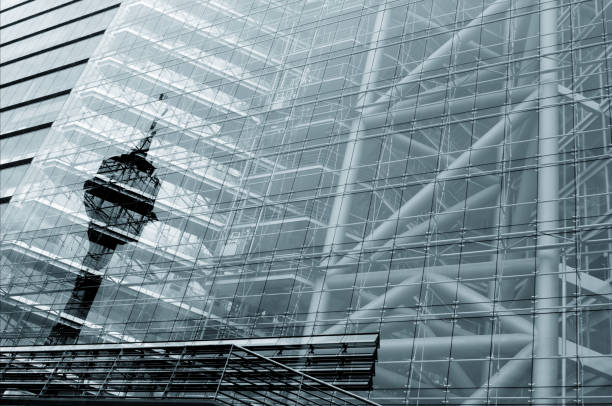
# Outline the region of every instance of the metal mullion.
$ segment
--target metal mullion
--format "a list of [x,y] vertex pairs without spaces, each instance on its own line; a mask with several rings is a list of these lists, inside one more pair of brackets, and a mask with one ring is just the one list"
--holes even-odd
[[[233,391],[229,390],[228,392],[229,392],[240,395],[259,402],[261,400],[254,397],[248,395],[245,393],[253,393],[259,395],[259,396],[264,398],[269,399],[275,402],[279,401],[273,397],[268,396],[264,394],[260,394],[259,391],[255,390],[247,391]],[[245,381],[246,381],[246,379],[242,378],[238,378]]]
[[[226,392],[234,393],[234,394],[246,397],[255,401],[260,402],[262,398],[268,399],[278,404],[277,401],[281,404],[290,406],[292,403],[284,403],[277,398],[282,398],[286,399],[290,402],[294,401],[286,397],[280,395],[272,391],[264,391],[271,393],[268,395],[263,393],[257,390],[252,390],[246,391],[238,390],[232,391],[230,390]],[[259,396],[259,398],[247,395],[246,393],[251,393]],[[275,397],[269,396],[271,395],[276,395]]]
[[298,375],[305,375],[309,379],[326,387],[344,394],[350,396],[367,404],[378,406],[377,404],[362,397],[328,383],[319,379],[310,376],[292,368],[284,365],[273,360],[262,356],[243,347],[236,345],[239,349],[257,358],[266,360],[270,363],[274,364],[278,366],[282,369],[285,369]]
[[[313,389],[309,390],[304,390],[300,389],[301,392],[309,395],[308,400],[309,402],[313,402],[312,397],[314,397],[322,400],[324,405],[330,402],[335,403],[335,398],[346,403],[347,401],[336,396],[330,393],[307,384],[308,383],[301,383],[301,386],[310,387]],[[324,397],[317,394],[318,393],[326,393],[330,395],[330,400]],[[314,403],[318,405],[321,403]]]
[[[229,394],[230,393],[220,392],[224,395],[222,396],[225,396],[239,402],[243,404],[247,404],[238,398]],[[216,397],[213,399],[216,401],[220,400]],[[233,403],[231,403],[223,402],[227,404],[233,405]],[[232,393],[236,393],[234,392],[229,392]]]
[[221,383],[223,380],[228,364],[231,357],[232,351],[234,347],[233,343],[229,348],[227,355],[226,361],[221,374],[215,395],[214,399],[218,398],[217,397],[217,394],[221,385]]
[[68,362],[70,366],[70,372],[66,371],[68,374],[72,374],[77,375],[77,379],[75,383],[76,391],[81,393],[87,391],[83,387],[91,386],[91,391],[95,390],[95,384],[90,384],[83,382],[86,380],[85,377],[88,376],[88,369],[87,364],[91,364],[96,362],[97,353],[94,349],[93,351],[82,354],[75,353],[75,357]]
[[171,375],[163,392],[161,396],[162,398],[166,397],[168,391],[171,385],[176,374],[177,369],[181,362],[187,350],[187,347],[185,346],[182,351],[175,364]]
[[[155,355],[151,358],[147,358],[152,355],[142,350],[142,352],[129,354],[131,358],[122,360],[124,362],[134,364],[139,364],[139,366],[126,366],[122,371],[119,366],[118,373],[127,374],[145,370],[146,371],[152,374],[158,375],[163,374],[165,369],[164,366],[170,364],[160,356],[162,355]],[[147,367],[142,368],[143,363]]]
[[[236,396],[240,395],[259,402],[261,400],[245,394],[245,392],[258,394],[262,397],[276,402],[278,400],[272,397],[264,395],[265,394],[259,394],[257,390],[243,391],[238,390],[234,390],[228,389],[230,390],[221,390],[221,391],[224,395],[240,401],[240,398],[230,395],[230,393],[235,394]],[[237,378],[245,381],[247,380],[243,378],[242,378]]]
[[1,375],[0,375],[3,379],[6,373],[6,372],[15,360],[17,356],[17,353],[13,353],[10,358],[10,359],[11,360],[7,359],[5,367],[4,367]]
[[[244,369],[237,369],[231,366],[228,366],[228,370],[230,369],[238,373],[237,374],[237,375],[233,374],[229,374],[231,380],[231,378],[238,379],[252,384],[254,383],[252,382],[257,382],[249,379],[243,376],[241,373]],[[270,386],[270,384],[264,380],[262,380],[258,382],[261,382],[263,385],[267,385]],[[253,372],[257,373],[261,373],[262,372],[250,368]],[[254,384],[255,388],[256,387],[259,386]]]
[[[163,391],[166,398],[173,386],[191,393],[204,393],[218,397],[230,396],[226,393],[235,389],[235,395],[274,403],[305,404],[321,405],[326,404],[351,403],[351,396],[336,387],[274,360],[248,350],[237,352],[235,344],[230,346],[222,344],[206,345],[187,342],[178,345],[132,345],[128,344],[112,345],[84,345],[78,349],[68,346],[55,347],[51,352],[29,347],[15,347],[15,358],[21,353],[31,354],[23,364],[34,364],[27,370],[32,372],[43,371],[36,376],[20,372],[24,378],[44,378],[48,380],[45,388],[45,379],[34,382],[23,379],[20,388],[43,387],[46,391],[53,385],[46,375],[54,363],[59,371],[70,352],[74,354],[66,371],[65,379],[52,386],[58,390],[64,389],[103,398],[114,391],[126,391],[130,385],[142,396],[145,391]],[[319,361],[312,371],[333,379],[339,373],[350,384],[352,366],[366,366],[373,355],[357,353],[338,356],[338,350],[332,350],[332,354],[320,354],[314,358],[300,355],[288,355],[286,360],[297,367],[313,359]],[[332,369],[334,358],[339,362],[347,361],[348,365],[341,366],[335,375]],[[184,371],[181,367],[186,361],[185,355],[189,352],[195,355]],[[368,347],[368,343],[359,342],[350,344],[357,347],[357,351],[363,351],[364,346]],[[57,364],[58,350],[65,350],[62,364]],[[324,344],[314,350],[328,348],[333,349],[340,344]],[[4,368],[8,373],[18,372],[13,363]],[[276,350],[285,347],[279,346],[263,347],[261,349]],[[144,374],[152,374],[154,379],[146,378]],[[287,346],[293,350],[301,347]],[[90,369],[86,367],[90,364],[95,366]]]
[[[332,399],[328,399],[324,397],[317,394],[318,392],[328,393],[324,391],[311,386],[303,382],[303,378],[299,384],[299,388],[298,393],[304,393],[309,395],[308,398],[303,397],[305,401],[313,402],[317,405],[321,405],[321,403],[316,402],[311,398],[314,397],[320,399],[324,402],[323,405],[328,404],[330,401],[333,402],[335,396],[331,394],[330,395]],[[302,387],[310,387],[312,391],[302,389]]]
[[[279,371],[277,370],[272,369],[268,367],[264,364],[258,364],[260,367],[269,371],[273,374],[278,374]],[[247,365],[253,362],[252,360],[241,356],[237,355],[240,360],[244,361]],[[251,368],[250,368],[253,372],[257,373],[261,372]],[[291,380],[293,379],[289,378],[287,379]]]
[[229,403],[226,401],[221,399],[215,398],[214,400],[217,402],[222,402],[224,404],[229,405],[233,405],[233,403]]
[[[286,379],[291,380],[297,383],[298,383],[298,387],[302,386],[306,386],[307,387],[312,388],[312,390],[319,392],[325,392],[322,390],[317,388],[317,387],[303,383],[303,379],[302,382],[292,378],[288,378]],[[279,374],[279,371],[272,369],[269,368],[264,365],[261,366],[265,369],[268,369],[273,374]],[[325,402],[328,402],[329,400],[323,397],[313,394],[311,395],[321,399]],[[248,363],[251,362],[251,361],[243,357],[239,357],[244,360]],[[310,393],[310,392],[305,391],[305,392]],[[320,403],[315,403],[318,404]]]
[[96,392],[96,397],[99,396],[103,389],[106,385],[114,369],[117,364],[117,360],[120,359],[123,354],[123,347],[116,356],[114,360],[113,359],[113,363],[109,369],[107,374],[104,380],[100,386],[97,393]]
[[[109,351],[121,349],[139,351],[157,351],[171,349],[181,350],[185,346],[199,349],[209,354],[216,354],[225,353],[227,347],[233,344],[237,340],[213,340],[214,344],[210,344],[208,340],[193,340],[165,343],[166,342],[140,343],[113,343],[91,344],[79,345],[77,349],[69,345],[63,345],[53,346],[51,351],[44,349],[39,346],[0,346],[0,348],[3,352],[34,353],[41,353],[58,352],[64,349],[73,349],[76,351],[95,350],[100,351]],[[306,349],[312,347],[316,349],[333,349],[344,343],[340,341],[342,337],[369,337],[373,340],[363,341],[351,341],[346,343],[349,348],[370,347],[377,345],[377,333],[357,333],[353,334],[335,334],[324,336],[330,338],[338,338],[337,342],[293,343],[290,342],[281,346],[284,351]],[[251,339],[256,349],[262,350],[278,350],[279,346],[274,344],[258,345],[256,343],[259,339]],[[310,337],[295,337],[296,338],[310,339]],[[273,337],[282,340],[284,337]],[[294,337],[285,337],[286,339]],[[248,345],[249,348],[253,346]]]
[[[259,365],[263,368],[268,370],[272,372],[270,373],[277,374],[279,373],[279,370],[273,369],[268,366],[267,366],[264,364],[257,364]],[[248,363],[250,363],[253,361],[252,360],[238,355],[238,357]],[[295,382],[301,382],[296,379],[290,378],[289,376],[288,380],[291,380]],[[256,372],[258,371],[253,371]]]
[[[237,379],[243,380],[243,381],[251,383],[253,381],[251,381],[246,378],[240,376],[240,370],[233,368],[237,373],[238,371]],[[272,390],[266,390],[266,392],[271,392],[277,396],[280,397],[287,399],[293,402],[293,400],[289,398],[276,393]],[[258,371],[252,368],[248,368],[251,369],[253,372],[257,373]],[[265,395],[261,395],[263,396],[270,399],[275,400]],[[257,389],[252,391],[253,392],[258,393]],[[270,385],[265,381],[262,382],[265,384]],[[239,358],[244,359],[244,358],[238,355]]]
[[[149,373],[157,375],[159,379],[163,379],[164,380],[168,379],[172,380],[176,375],[178,371],[181,371],[179,367],[183,357],[187,350],[187,347],[184,347],[182,354],[180,354],[174,365],[170,378],[167,378],[167,368],[163,367],[166,365],[169,366],[171,365],[170,360],[162,358],[161,356],[156,356],[154,360],[146,360],[149,361],[155,361],[153,362],[147,362],[148,368],[147,370]],[[197,366],[191,367],[184,371],[187,373],[196,372],[198,368]],[[172,357],[176,354],[169,353],[168,355]],[[134,362],[132,359],[130,362]]]
[[40,396],[44,394],[48,387],[50,382],[53,378],[58,369],[59,366],[63,361],[66,355],[67,351],[63,351],[61,356],[59,360],[55,365],[54,369],[53,370],[49,375],[49,377],[41,390],[40,389],[39,396]]
[[[259,365],[263,368],[269,371],[274,375],[278,375],[280,371],[267,367],[266,365],[258,364]],[[239,358],[248,364],[252,362],[253,361],[244,357]],[[285,381],[286,382],[287,380],[297,382],[299,385],[299,381],[296,380],[286,376]],[[253,371],[257,373],[259,371],[254,370],[251,368]],[[284,384],[289,386],[290,385],[286,383]]]
[[358,353],[346,353],[345,352],[343,356],[342,353],[334,354],[317,354],[309,356],[298,355],[276,356],[269,357],[280,362],[285,359],[289,361],[293,360],[306,359],[317,361],[328,359],[330,361],[336,361],[341,359],[346,362],[347,361],[352,362],[353,358],[357,360],[367,357],[373,357],[374,353],[366,353],[360,352]]
[[[302,389],[303,382],[304,380],[304,376],[301,376],[300,382],[296,395],[298,402],[301,397],[302,397],[301,394],[304,393],[308,393]],[[305,397],[304,400],[306,400]]]

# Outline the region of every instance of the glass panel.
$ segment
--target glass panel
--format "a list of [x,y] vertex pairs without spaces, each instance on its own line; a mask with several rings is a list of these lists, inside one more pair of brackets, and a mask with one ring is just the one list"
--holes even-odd
[[38,0],[32,1],[10,10],[4,10],[24,2],[24,0],[8,0],[2,2],[2,8],[3,12],[0,15],[1,26],[5,25],[26,17],[49,9],[66,2],[66,0]]
[[0,197],[4,198],[13,195],[16,189],[20,184],[29,166],[29,165],[14,166],[16,167],[5,168],[0,170]]
[[53,120],[57,117],[58,113],[68,98],[65,94],[64,96],[56,97],[40,102],[13,109],[0,113],[0,133],[6,133],[26,128],[32,127],[39,124],[46,123]]
[[7,83],[45,71],[75,62],[89,57],[102,37],[97,36],[65,46],[7,65],[0,67],[0,75],[2,75],[3,82]]
[[[40,154],[15,192],[3,221],[3,271],[11,275],[2,287],[7,297],[22,304],[6,323],[5,344],[87,343],[326,335],[378,332],[381,339],[372,390],[363,394],[379,404],[530,404],[610,403],[612,236],[612,171],[609,110],[611,9],[604,0],[574,2],[472,1],[316,2],[138,0],[124,2],[49,133]],[[14,325],[34,310],[54,316],[25,336]],[[69,326],[57,318],[58,312],[75,322]]]
[[34,156],[39,149],[50,130],[49,127],[41,130],[30,132],[16,136],[0,139],[0,164],[4,164],[9,162]]
[[[33,28],[36,31],[43,30],[52,26],[58,25],[82,15],[99,10],[114,4],[117,4],[116,0],[102,0],[94,3],[86,2],[76,2],[46,13],[28,19],[0,30],[0,34],[3,42],[8,42],[22,37],[31,33]],[[35,1],[39,7],[44,4],[46,6],[44,10],[48,10],[56,6],[51,1]],[[34,14],[28,11],[26,5],[16,9],[16,11],[22,8],[22,18]]]
[[4,46],[0,60],[3,63],[40,50],[61,44],[75,38],[84,36],[103,29],[108,25],[116,11],[116,8],[103,13],[59,27],[50,31]]
[[0,89],[0,106],[4,107],[12,105],[65,90],[70,89],[78,79],[84,68],[83,64],[56,72]]

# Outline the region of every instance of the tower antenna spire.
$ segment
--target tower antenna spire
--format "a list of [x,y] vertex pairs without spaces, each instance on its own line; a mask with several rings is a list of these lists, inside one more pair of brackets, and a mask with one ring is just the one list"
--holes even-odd
[[[156,168],[146,157],[156,132],[157,119],[152,122],[148,134],[139,145],[127,153],[104,159],[94,177],[85,181],[83,186],[85,211],[90,219],[87,232],[89,243],[88,251],[82,262],[81,274],[77,276],[73,290],[61,316],[52,329],[46,341],[46,345],[72,344],[77,342],[81,331],[69,318],[75,318],[86,321],[102,281],[103,270],[109,263],[117,247],[138,240],[146,224],[157,219],[153,211],[155,202],[161,183],[159,179],[154,173]],[[158,101],[164,100],[167,96],[161,92]],[[160,117],[164,116],[168,110],[167,106]]]

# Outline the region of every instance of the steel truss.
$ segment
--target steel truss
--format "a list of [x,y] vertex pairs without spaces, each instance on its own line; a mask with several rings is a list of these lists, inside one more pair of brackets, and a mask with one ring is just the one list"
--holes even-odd
[[250,405],[254,403],[282,405],[317,405],[338,404],[353,405],[376,404],[349,391],[371,391],[378,344],[378,334],[362,334],[356,335],[206,341],[167,343],[152,343],[7,347],[0,347],[2,376],[0,388],[5,393],[0,399],[0,403],[38,401],[42,404],[50,399],[61,398],[68,404],[85,399],[101,402],[113,401],[117,404],[136,404],[148,401],[199,401],[203,404]]
[[[540,49],[535,82],[514,88],[439,101],[442,85],[421,91],[418,98],[408,92],[424,80],[448,75],[441,67],[459,45],[478,42],[482,25],[491,19],[504,20],[514,2],[508,0],[496,0],[391,87],[387,83],[378,88],[386,35],[391,35],[391,3],[379,6],[355,109],[360,112],[350,128],[331,210],[329,230],[323,241],[327,255],[315,269],[328,271],[311,282],[314,286],[303,334],[342,334],[345,331],[378,331],[383,313],[388,324],[405,325],[413,321],[418,326],[413,336],[386,334],[380,340],[380,361],[412,362],[409,376],[390,368],[377,366],[375,378],[383,388],[435,387],[468,405],[497,401],[495,390],[511,390],[529,374],[532,404],[565,403],[567,360],[584,366],[591,374],[592,387],[611,383],[612,373],[604,355],[587,344],[567,337],[567,322],[579,295],[589,296],[589,303],[612,295],[610,283],[576,266],[565,264],[565,255],[577,250],[579,242],[564,240],[563,233],[580,231],[582,242],[606,232],[601,244],[609,244],[612,213],[609,205],[605,214],[584,225],[572,227],[560,223],[559,200],[571,193],[572,184],[559,185],[559,153],[600,116],[609,119],[610,100],[599,101],[559,84],[559,71],[565,55],[559,50],[558,25],[568,18],[568,13],[558,13],[559,0],[541,1],[537,13],[522,15],[518,31],[540,30],[531,47]],[[393,123],[396,126],[442,117],[449,110],[460,113],[499,106],[503,116],[480,135],[468,149],[447,156],[448,163],[442,161],[437,147],[399,130],[389,136],[392,145],[437,161],[439,170],[435,178],[425,181],[394,213],[379,219],[363,239],[350,234],[350,211],[357,205],[353,198],[357,191],[365,190],[359,181],[361,163],[368,152],[363,140],[380,136],[368,134]],[[210,354],[227,361],[230,368],[223,368],[210,357],[203,360],[216,368],[218,387],[207,381],[210,394],[221,393],[229,403],[252,402],[246,395],[269,402],[314,402],[333,389],[310,379],[318,377],[343,389],[368,390],[370,383],[350,387],[335,378],[330,379],[308,372],[304,376],[303,364],[290,364],[276,353],[263,360],[248,351],[260,352],[247,344],[220,344]],[[440,246],[483,243],[482,254],[487,260],[459,264],[440,262],[398,271],[355,272],[359,264],[385,262],[394,250],[422,247],[434,222],[439,230],[458,222],[468,209],[497,205],[494,235],[439,239]],[[529,157],[537,157],[537,176],[519,175],[511,186],[500,184],[507,169],[484,171],[474,168],[492,156],[502,160],[511,140],[508,129],[517,130],[520,136],[538,128],[536,143],[527,147]],[[427,218],[419,217],[436,200],[439,184],[478,174],[477,190]],[[132,358],[138,354],[165,359],[159,381],[174,382],[175,365],[183,367],[181,354],[189,345],[168,350],[151,349],[141,350],[129,346]],[[384,293],[358,293],[362,301],[339,316],[329,310],[335,292],[362,287],[389,286]],[[176,306],[200,318],[219,319],[210,311],[197,309],[143,288],[121,287],[122,290],[160,300],[160,306]],[[257,201],[266,201],[245,186],[244,190],[211,175],[188,174],[201,183],[214,183],[214,188],[227,194],[244,194]],[[452,309],[442,315],[430,315],[420,302],[407,307],[407,300],[418,296],[423,289]],[[565,104],[578,104],[588,112],[572,128],[561,128],[560,112]],[[9,298],[5,306],[34,306],[34,316],[54,320],[62,315],[39,303],[26,303],[24,298]],[[42,259],[61,274],[81,272],[78,265],[48,256]],[[174,51],[162,38],[148,38],[159,49],[180,53],[183,59],[199,65],[186,46]],[[224,145],[214,138],[203,141],[255,161],[263,160],[237,145]],[[532,307],[515,308],[495,296],[524,298],[534,293]],[[435,377],[442,377],[443,384],[436,381],[417,367],[428,360],[438,361]],[[480,363],[481,377],[469,374],[453,357]],[[598,170],[604,170],[608,157],[588,157],[601,163],[576,181],[576,189]],[[86,92],[86,97],[113,100],[113,89],[110,86]],[[470,330],[469,318],[491,318],[489,331]],[[245,359],[265,372],[266,378],[280,379],[281,387],[245,368]],[[178,173],[189,171],[177,164],[157,158]],[[98,384],[128,385],[99,375]],[[524,231],[517,226],[537,222],[537,231]],[[247,78],[240,85],[266,93]],[[9,354],[35,354],[30,350],[7,349]],[[66,356],[77,358],[87,356],[64,348]],[[231,401],[236,386],[249,389]],[[14,251],[28,249],[27,255],[43,255],[27,247],[9,248]],[[65,317],[79,328],[88,321]],[[174,393],[163,385],[149,392]],[[184,130],[193,140],[200,136],[195,130]],[[182,128],[169,119],[163,124],[170,128]],[[610,312],[602,311],[601,323],[610,319]],[[119,393],[139,392],[119,385]],[[510,205],[517,202],[537,201],[536,205]],[[232,222],[219,220],[215,231]],[[487,70],[478,73],[479,80],[487,79]],[[198,227],[212,228],[205,218]],[[3,359],[11,369],[17,364],[9,364],[12,355]],[[305,399],[295,393],[316,393]],[[124,362],[117,352],[109,357]],[[39,348],[41,357],[52,350]],[[28,369],[16,370],[21,378]],[[488,50],[490,59],[500,56]],[[456,314],[460,306],[467,316]],[[112,336],[126,342],[127,336]],[[440,362],[440,353],[450,358]],[[525,252],[535,252],[533,257],[526,257]],[[102,351],[104,344],[90,351]],[[59,361],[63,352],[53,354]],[[561,386],[556,371],[561,370]],[[232,320],[217,320],[224,325]],[[506,60],[490,66],[510,63]],[[183,259],[189,265],[196,260]]]
[[[562,142],[569,142],[562,132],[560,112],[565,102],[581,104],[593,115],[609,116],[606,110],[609,101],[595,102],[559,84],[560,54],[558,25],[567,15],[559,15],[559,1],[541,1],[536,17],[522,17],[529,24],[539,24],[539,77],[537,83],[514,90],[512,101],[502,118],[419,190],[384,221],[379,221],[359,243],[353,245],[348,237],[349,219],[354,202],[351,190],[356,190],[360,164],[366,153],[360,148],[367,130],[379,128],[390,121],[396,124],[439,117],[446,111],[469,111],[476,106],[505,106],[508,91],[476,94],[476,98],[458,99],[421,105],[405,91],[443,66],[446,56],[461,43],[477,40],[481,30],[474,30],[485,21],[509,12],[513,1],[496,0],[405,76],[386,90],[375,84],[381,49],[372,49],[367,60],[362,88],[366,95],[357,109],[361,112],[347,142],[342,171],[326,240],[326,248],[330,254],[321,264],[329,270],[317,282],[310,308],[314,324],[314,313],[326,314],[335,291],[357,287],[395,285],[379,296],[363,295],[367,300],[347,313],[306,327],[306,331],[333,333],[371,331],[379,325],[383,313],[387,322],[409,321],[421,324],[426,337],[406,338],[381,338],[381,361],[411,360],[418,381],[428,383],[428,376],[419,376],[417,368],[420,362],[439,359],[443,354],[475,360],[485,347],[491,349],[492,356],[482,359],[484,382],[469,377],[451,357],[438,374],[447,376],[444,388],[455,400],[463,398],[466,405],[496,402],[496,391],[514,387],[530,372],[533,404],[557,404],[566,402],[566,360],[578,362],[608,384],[612,381],[612,370],[604,365],[605,355],[566,338],[567,289],[610,297],[612,288],[608,282],[567,266],[562,253],[576,249],[574,244],[563,240],[559,199],[567,188],[560,185],[560,154]],[[364,262],[374,264],[380,257],[387,258],[392,250],[422,246],[422,238],[428,238],[430,222],[443,229],[464,216],[464,211],[487,202],[505,207],[514,199],[526,201],[529,196],[538,202],[536,211],[511,209],[514,224],[525,224],[536,219],[536,231],[535,258],[526,258],[510,246],[503,247],[512,259],[502,259],[497,245],[517,232],[508,227],[505,210],[497,211],[498,235],[489,236],[492,261],[388,271],[357,274],[351,272]],[[509,127],[519,127],[536,108],[538,119],[537,151],[532,151],[531,156],[537,156],[537,179],[522,176],[515,196],[502,196],[499,179],[442,212],[415,224],[414,219],[431,205],[439,183],[463,177],[466,169],[495,152],[502,159]],[[451,310],[447,319],[427,315],[421,302],[413,308],[402,307],[407,298],[418,297],[424,285],[445,303],[470,309],[469,317],[499,318],[495,333],[483,334],[461,329],[460,317]],[[495,284],[505,277],[504,296],[533,288],[535,306],[531,309],[517,311],[494,302]],[[411,378],[379,366],[377,370],[381,387],[411,386]],[[381,7],[372,43],[383,42],[384,22],[390,18]],[[489,296],[472,287],[478,279],[489,282]],[[590,235],[610,227],[609,216],[603,216],[598,228],[586,232]],[[502,359],[495,370],[491,360],[493,354]],[[535,275],[533,284],[520,282],[531,275]],[[404,139],[400,145],[411,149],[410,139]],[[559,313],[560,297],[563,301],[563,314]],[[416,149],[422,153],[424,148],[417,144]],[[442,240],[440,244],[453,244]]]

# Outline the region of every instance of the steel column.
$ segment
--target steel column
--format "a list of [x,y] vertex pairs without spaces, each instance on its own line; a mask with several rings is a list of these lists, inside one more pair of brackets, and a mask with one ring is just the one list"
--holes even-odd
[[[377,15],[372,31],[372,36],[370,40],[370,48],[367,55],[360,87],[360,99],[356,108],[360,112],[353,122],[351,131],[347,142],[337,185],[338,185],[329,218],[329,225],[325,239],[325,250],[333,251],[334,244],[341,244],[345,242],[346,233],[345,229],[351,209],[351,185],[356,182],[358,167],[361,160],[363,145],[358,139],[360,133],[365,131],[365,117],[363,113],[364,106],[372,102],[375,97],[373,92],[368,92],[369,84],[378,82],[378,74],[383,67],[382,58],[383,48],[377,48],[377,43],[385,38],[387,25],[391,19],[390,13],[385,10],[386,4],[382,2],[378,8]],[[321,276],[314,284],[314,291],[310,303],[308,317],[304,329],[304,334],[310,334],[319,330],[314,327],[318,312],[323,312],[327,302],[322,296],[325,288],[325,276]],[[330,257],[323,262],[330,262]]]
[[[537,245],[550,247],[557,243],[557,238],[552,234],[558,225],[559,213],[559,171],[558,167],[559,137],[559,112],[558,101],[557,22],[557,2],[542,0],[540,4],[540,55],[539,100],[538,166]],[[537,404],[553,404],[557,403],[558,387],[559,352],[558,348],[559,326],[557,311],[559,303],[559,273],[560,253],[558,248],[536,249],[537,265],[535,283],[535,299],[534,364],[533,382],[534,386],[533,399]]]
[[356,108],[360,113],[354,120],[345,151],[338,183],[338,187],[330,215],[330,221],[324,244],[331,252],[333,244],[342,244],[345,240],[345,228],[351,208],[351,185],[356,182],[358,167],[361,160],[363,145],[358,139],[360,133],[366,130],[363,109],[375,99],[375,92],[368,92],[368,88],[379,80],[378,76],[383,66],[383,48],[377,48],[377,43],[384,40],[387,27],[391,19],[390,13],[385,10],[386,4],[382,2],[378,9],[370,43],[370,48],[367,55],[360,87],[360,99]]

